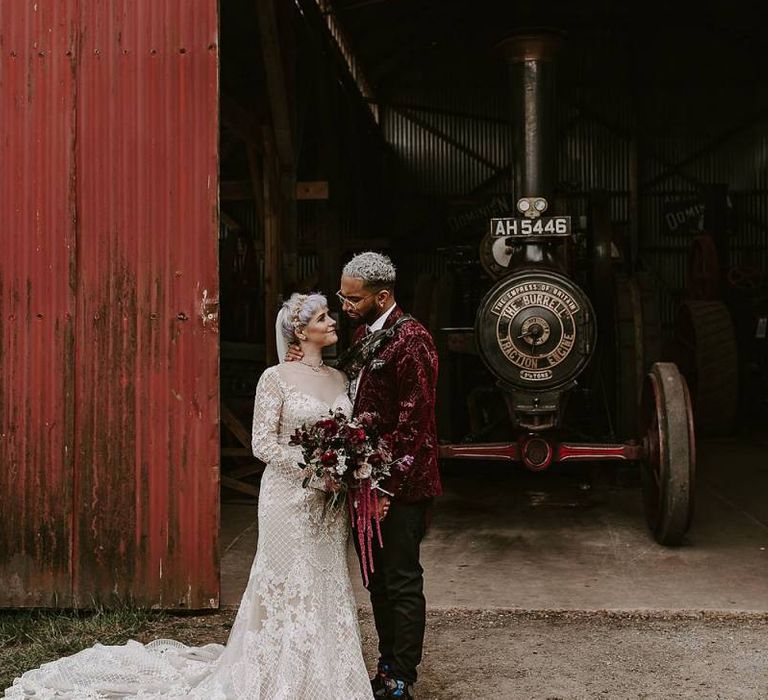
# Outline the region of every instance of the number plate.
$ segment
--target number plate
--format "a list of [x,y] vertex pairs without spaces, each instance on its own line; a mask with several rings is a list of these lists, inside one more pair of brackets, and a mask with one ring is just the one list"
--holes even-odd
[[515,237],[538,236],[554,237],[571,235],[571,216],[557,216],[549,217],[543,216],[536,219],[524,218],[491,218],[490,232],[493,237]]

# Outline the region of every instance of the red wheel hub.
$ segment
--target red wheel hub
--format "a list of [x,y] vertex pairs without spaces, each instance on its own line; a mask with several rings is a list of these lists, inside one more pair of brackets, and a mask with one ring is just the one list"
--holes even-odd
[[523,440],[520,451],[522,460],[525,466],[532,471],[538,471],[546,469],[551,463],[553,454],[553,450],[550,444],[543,438],[536,436],[531,436]]

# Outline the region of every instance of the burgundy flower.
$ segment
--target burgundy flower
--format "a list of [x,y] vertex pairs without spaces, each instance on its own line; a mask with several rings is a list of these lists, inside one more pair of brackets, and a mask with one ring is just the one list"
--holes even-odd
[[357,428],[347,427],[346,436],[351,445],[358,445],[362,443],[366,440],[366,434],[365,429],[361,428]]
[[326,437],[331,437],[337,434],[339,429],[339,425],[337,421],[333,418],[329,418],[319,421],[316,425],[316,427],[321,430],[322,430]]
[[333,450],[329,450],[320,455],[320,461],[324,467],[329,467],[333,466],[337,464],[338,460],[337,454]]

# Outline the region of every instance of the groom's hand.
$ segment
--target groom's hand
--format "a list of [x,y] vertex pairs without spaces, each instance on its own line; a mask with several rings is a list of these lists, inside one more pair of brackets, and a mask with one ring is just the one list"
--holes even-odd
[[290,345],[284,359],[286,362],[299,361],[303,360],[304,354],[299,345]]
[[378,499],[378,519],[383,520],[388,513],[390,507],[391,501],[390,497],[383,495],[379,495],[377,501]]

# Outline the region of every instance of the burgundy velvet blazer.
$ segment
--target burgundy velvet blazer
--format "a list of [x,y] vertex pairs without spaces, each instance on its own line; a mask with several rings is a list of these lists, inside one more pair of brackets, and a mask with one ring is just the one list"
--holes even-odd
[[[438,465],[435,407],[438,369],[438,355],[431,335],[423,325],[414,319],[406,322],[397,330],[396,335],[377,354],[374,361],[362,370],[355,399],[355,413],[370,411],[379,414],[381,432],[389,440],[395,459],[408,455],[414,458],[411,466],[395,465],[392,474],[381,486],[403,502],[415,502],[442,494]],[[385,322],[384,329],[392,326],[404,313],[399,307],[395,307]],[[354,342],[359,341],[367,330],[363,324],[354,334]]]

